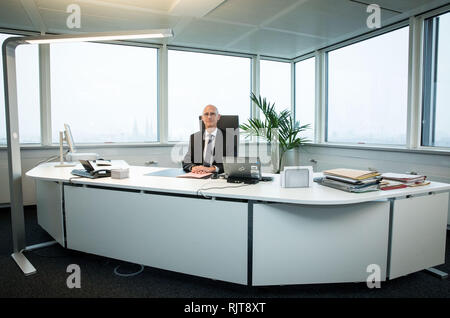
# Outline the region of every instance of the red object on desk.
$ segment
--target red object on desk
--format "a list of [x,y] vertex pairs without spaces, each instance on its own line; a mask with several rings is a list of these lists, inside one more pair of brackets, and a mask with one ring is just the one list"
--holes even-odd
[[397,185],[392,185],[380,186],[380,189],[383,190],[388,190],[399,189],[409,187],[405,184],[395,184]]
[[190,172],[185,174],[177,176],[179,178],[187,178],[202,179],[206,178],[212,175],[212,173],[198,173]]

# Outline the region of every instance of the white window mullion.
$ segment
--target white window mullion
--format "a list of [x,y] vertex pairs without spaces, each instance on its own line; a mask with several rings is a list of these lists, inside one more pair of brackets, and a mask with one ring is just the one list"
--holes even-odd
[[421,100],[422,92],[422,74],[423,36],[423,18],[410,17],[409,43],[408,88],[408,101],[407,124],[407,129],[406,144],[408,148],[413,149],[420,147],[421,143],[421,114],[422,104]]
[[52,144],[52,132],[51,111],[51,107],[50,64],[50,44],[39,44],[39,76],[40,98],[40,117],[41,143],[44,147]]
[[295,121],[296,115],[296,92],[296,83],[295,79],[296,77],[295,68],[295,64],[293,61],[289,64],[291,64],[291,82],[290,80],[291,88],[291,115],[294,119]]
[[[260,57],[261,56],[257,55],[256,56],[252,58],[252,92],[258,97],[260,93]],[[260,113],[258,108],[252,101],[251,108],[251,117],[255,119],[259,119]]]
[[159,142],[164,144],[168,142],[168,50],[165,44],[158,50],[158,112],[158,116]]
[[327,91],[326,82],[327,73],[326,64],[326,53],[322,51],[316,51],[315,56],[315,71],[316,75],[315,92],[315,134],[314,143],[321,143],[325,142],[325,138],[326,116],[326,89]]

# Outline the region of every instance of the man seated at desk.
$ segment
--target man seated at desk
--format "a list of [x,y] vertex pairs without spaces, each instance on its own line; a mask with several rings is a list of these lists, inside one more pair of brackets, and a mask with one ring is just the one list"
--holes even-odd
[[205,130],[203,134],[199,131],[191,135],[190,138],[188,151],[184,158],[182,164],[184,171],[198,173],[215,173],[213,172],[224,173],[223,164],[223,156],[228,153],[232,156],[236,156],[233,145],[230,146],[226,141],[226,132],[218,128],[217,124],[220,119],[220,115],[216,106],[212,105],[207,105],[203,110],[201,119],[205,126]]

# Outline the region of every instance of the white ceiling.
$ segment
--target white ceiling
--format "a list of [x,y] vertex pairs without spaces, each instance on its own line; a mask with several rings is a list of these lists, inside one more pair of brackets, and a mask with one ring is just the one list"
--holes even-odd
[[[71,33],[94,32],[159,28],[173,28],[175,37],[164,40],[153,40],[153,43],[165,43],[173,45],[247,53],[288,58],[293,58],[320,48],[370,31],[365,24],[368,17],[367,4],[376,3],[382,7],[381,15],[382,25],[387,25],[448,3],[450,0],[0,0],[0,28],[56,33]],[[66,11],[69,4],[78,4],[81,9],[81,29],[69,29],[65,23],[69,15]]]

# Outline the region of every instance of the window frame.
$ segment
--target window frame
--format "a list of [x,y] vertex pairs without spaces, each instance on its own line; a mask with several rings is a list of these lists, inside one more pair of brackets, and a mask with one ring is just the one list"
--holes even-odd
[[[348,145],[346,146],[356,145],[361,146],[361,144],[349,142],[332,142],[328,141],[328,114],[329,100],[328,96],[329,88],[329,53],[337,50],[375,38],[406,27],[412,28],[409,20],[404,20],[388,26],[371,32],[362,36],[333,45],[323,50],[325,72],[324,103],[323,107],[324,111],[323,118],[324,123],[323,132],[323,144],[332,145]],[[379,147],[385,147],[390,148],[391,146],[395,148],[402,148],[404,145],[396,145],[371,143],[366,145],[368,147],[372,146]],[[410,99],[408,95],[408,107],[406,116],[408,117]],[[408,75],[408,81],[410,80],[411,70],[409,66]],[[408,139],[408,131],[407,129],[405,145],[406,146]],[[409,46],[408,50],[410,50]]]
[[[156,80],[157,86],[156,90],[157,94],[157,103],[156,107],[157,111],[157,115],[156,132],[157,140],[144,142],[106,142],[108,143],[100,142],[77,143],[77,148],[107,148],[121,146],[127,146],[125,147],[136,146],[161,145],[161,129],[160,124],[161,102],[161,75],[160,68],[161,52],[163,45],[151,43],[136,42],[124,40],[115,40],[113,41],[88,41],[87,43],[103,44],[108,45],[117,45],[157,49],[156,50],[156,56],[157,60],[156,73],[157,78]],[[59,143],[53,142],[52,137],[51,103],[51,90],[50,92],[51,78],[50,61],[51,47],[47,44],[39,44],[39,47],[44,46],[48,46],[48,49],[45,50],[42,57],[49,68],[45,70],[45,82],[49,87],[45,96],[48,106],[45,112],[41,116],[41,123],[43,116],[47,116],[48,125],[47,126],[48,132],[46,135],[46,139],[41,141],[41,146],[52,147],[59,147]],[[43,105],[41,103],[41,110]]]
[[[248,58],[250,62],[250,74],[249,108],[249,112],[250,118],[255,118],[259,116],[259,112],[255,108],[250,98],[250,93],[255,91],[254,83],[257,82],[259,93],[259,55],[227,51],[188,47],[184,46],[167,45],[165,55],[166,66],[165,67],[166,71],[165,90],[165,100],[166,102],[164,106],[165,118],[164,122],[166,138],[160,145],[168,145],[187,144],[189,140],[181,141],[169,141],[168,122],[168,80],[167,82],[168,74],[168,54],[169,50],[193,53],[212,54],[222,56],[238,57],[243,58]],[[241,140],[241,144],[245,142]]]
[[[259,64],[262,60],[266,61],[270,61],[277,62],[286,63],[290,64],[290,92],[291,108],[289,109],[291,113],[294,117],[295,119],[295,64],[292,59],[280,58],[273,57],[267,56],[260,56],[259,60]],[[260,92],[260,87],[258,87],[258,91]],[[294,68],[293,70],[293,66],[294,64]],[[260,66],[259,69],[260,71]]]
[[296,83],[296,64],[300,62],[305,61],[309,59],[314,58],[315,70],[315,86],[314,84],[315,89],[314,116],[314,138],[313,143],[319,143],[319,132],[320,128],[317,127],[320,120],[320,99],[318,95],[322,92],[322,87],[318,87],[318,80],[321,80],[318,77],[318,59],[320,58],[319,51],[315,51],[301,56],[296,58],[292,60],[292,74],[293,78],[291,82],[292,82],[293,97],[293,107],[292,114],[296,120],[297,116],[297,106]]
[[[120,41],[98,42],[125,45],[151,47],[158,48],[158,124],[158,130],[159,142],[143,143],[82,144],[80,148],[140,147],[169,146],[176,144],[167,140],[167,120],[167,53],[169,49],[243,57],[249,57],[251,61],[251,80],[250,87],[256,95],[259,91],[259,59],[290,61],[292,65],[291,79],[292,105],[292,113],[295,117],[296,106],[295,99],[295,63],[311,57],[316,57],[315,114],[315,139],[311,146],[330,147],[338,147],[350,149],[398,151],[402,152],[450,155],[450,148],[422,146],[421,124],[422,116],[423,83],[422,79],[424,35],[424,20],[450,11],[450,3],[437,8],[424,12],[419,12],[415,15],[400,21],[346,40],[321,47],[312,52],[289,59],[245,53],[160,44],[156,44],[128,41]],[[328,83],[327,52],[371,38],[405,26],[410,26],[409,41],[410,45],[409,52],[409,66],[408,103],[407,144],[403,146],[346,144],[326,142],[324,136],[327,124],[326,119]],[[38,35],[38,32],[0,28],[1,33],[16,35]],[[58,145],[46,144],[41,140],[41,145],[35,145],[20,144],[24,149],[54,149]],[[259,117],[253,104],[250,109],[252,118]],[[419,81],[412,78],[412,73],[418,73]],[[41,125],[41,139],[44,137],[42,130],[48,128]],[[0,150],[6,149],[7,145],[0,145]],[[41,118],[47,114],[42,112],[41,104]],[[41,54],[39,60],[40,64],[42,60]]]
[[446,6],[436,10],[434,10],[420,16],[423,26],[423,53],[421,63],[423,70],[421,82],[422,86],[421,107],[421,117],[420,130],[421,134],[418,146],[422,149],[448,150],[450,153],[450,147],[434,146],[435,138],[435,131],[436,101],[437,88],[435,82],[438,64],[436,63],[437,59],[439,44],[439,22],[436,18],[445,14],[450,14],[450,6]]

